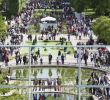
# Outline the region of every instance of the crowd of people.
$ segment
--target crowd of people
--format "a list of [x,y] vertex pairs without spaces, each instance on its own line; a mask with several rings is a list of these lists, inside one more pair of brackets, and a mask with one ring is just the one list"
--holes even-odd
[[[92,20],[90,17],[86,17],[80,16],[80,18],[77,17],[70,6],[71,5],[65,5],[66,0],[56,0],[58,1],[52,0],[47,0],[49,1],[43,0],[31,0],[26,4],[26,8],[23,9],[17,16],[13,16],[11,20],[12,21],[8,21],[7,38],[8,38],[9,35],[11,38],[7,45],[21,45],[24,39],[23,35],[28,33],[29,27],[29,26],[32,22],[32,16],[36,8],[40,9],[42,8],[46,10],[47,8],[52,9],[63,9],[63,13],[60,14],[58,29],[54,29],[53,26],[49,26],[48,28],[41,31],[41,37],[38,37],[39,40],[56,40],[57,36],[61,33],[63,34],[64,30],[62,21],[63,19],[66,23],[67,33],[67,38],[66,42],[71,40],[71,36],[75,35],[76,40],[82,41],[82,37],[89,37],[88,41],[85,42],[87,43],[82,42],[78,42],[77,45],[92,45],[96,44],[95,40],[93,38],[93,34],[94,34],[91,27]],[[27,54],[23,55],[20,51],[20,47],[0,47],[0,61],[5,62],[5,66],[8,66],[8,64],[10,60],[10,56],[14,55],[16,64],[17,65],[23,64],[24,65],[31,63],[33,65],[41,64],[41,65],[45,63],[45,59],[42,55],[41,49],[37,47],[37,51],[33,50],[33,48],[31,48],[31,55]],[[87,48],[81,47],[83,48],[77,48],[77,49],[74,53],[74,58],[78,59],[77,60],[77,63],[81,63],[84,61],[85,66],[88,66],[90,62],[94,65],[91,66],[95,67],[108,66],[110,65],[110,55],[109,51],[105,48],[99,48],[95,49],[91,47]],[[37,80],[36,78],[33,82],[34,88],[33,86],[33,91],[44,91],[47,89],[53,89],[56,91],[61,91],[61,79],[58,78],[53,80],[49,79],[45,80],[41,79]],[[56,65],[65,64],[66,57],[67,53],[67,47],[65,47],[61,50],[58,50],[58,52],[56,58],[54,56],[56,55],[52,53],[52,52],[48,54],[48,64],[52,64],[54,57],[55,59]],[[106,74],[98,77],[97,73],[93,72],[92,73],[90,77],[87,81],[88,85],[109,85],[109,80]],[[109,100],[110,98],[110,89],[108,88],[90,88],[88,92],[96,96],[102,100]],[[33,41],[33,37],[29,34],[27,38],[28,38],[29,41]],[[4,45],[6,40],[6,39],[1,39],[0,44]],[[38,100],[43,100],[40,98],[44,98],[44,100],[45,100],[45,95],[40,95]],[[9,83],[9,79],[7,75],[6,79],[6,83]],[[61,46],[63,44],[62,40],[61,42]],[[91,50],[95,50],[95,52],[93,51]],[[78,79],[77,82],[78,84]]]
[[93,66],[96,67],[106,66],[109,67],[110,63],[110,54],[107,48],[96,48],[98,49],[94,51],[96,52],[89,51],[88,47],[87,49],[82,48],[79,50],[75,51],[74,58],[77,58],[77,63],[79,58],[82,63],[83,60],[86,66],[88,65],[88,62],[90,62],[94,64]]
[[39,0],[37,1],[38,9],[61,9],[65,6],[65,2],[68,2],[68,0],[56,0],[58,1],[54,0],[47,0],[49,1],[45,0],[46,1],[42,0]]
[[[27,2],[25,9],[24,7],[23,10],[19,13],[18,14],[18,15],[12,17],[10,21],[7,21],[8,28],[7,31],[7,38],[5,38],[1,39],[1,42],[0,42],[3,46],[4,44],[7,45],[21,45],[21,44],[23,41],[23,34],[26,34],[28,30],[29,24],[31,23],[32,17],[33,14],[36,7],[36,0],[31,0],[33,1],[29,0],[31,1]],[[0,47],[0,61],[4,61],[6,66],[7,66],[9,61],[9,56],[11,55],[12,57],[14,51],[16,54],[16,50],[17,52],[19,48],[15,47]],[[11,37],[10,42],[9,40],[7,44],[6,40],[8,37],[9,36]]]
[[71,97],[71,100],[74,100],[74,95],[73,98],[71,96],[70,99],[68,95],[66,95],[66,99],[64,96],[65,95],[62,95],[59,93],[48,94],[42,93],[44,94],[40,94],[36,93],[38,94],[33,94],[33,100],[47,100],[49,98],[54,98],[56,100],[58,99],[58,97],[62,98],[60,97],[65,98],[65,100],[70,100]]
[[[89,84],[87,85],[104,85],[109,86],[109,79],[106,73],[101,75],[102,76],[97,75],[97,73],[96,72],[92,72],[90,76],[90,78],[89,78],[87,83]],[[109,100],[110,98],[110,88],[106,87],[108,88],[102,88],[104,87],[100,88],[102,87],[99,87],[95,88],[91,88],[89,89],[89,93],[90,93],[96,96],[101,100]]]

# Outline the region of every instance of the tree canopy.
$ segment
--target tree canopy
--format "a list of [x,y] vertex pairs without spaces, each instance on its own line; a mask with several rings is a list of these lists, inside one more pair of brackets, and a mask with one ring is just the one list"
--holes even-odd
[[75,8],[76,11],[78,12],[82,12],[86,9],[90,8],[94,10],[95,11],[97,15],[109,15],[110,13],[110,5],[109,7],[110,3],[110,0],[70,0],[72,7]]
[[1,12],[3,1],[3,0],[0,0],[0,10]]
[[98,37],[100,39],[107,42],[107,44],[110,44],[110,18],[103,16],[100,17],[95,20],[97,21],[93,23],[92,27],[94,32]]
[[6,25],[5,24],[2,16],[0,16],[0,38],[5,36],[6,32]]
[[19,0],[11,0],[7,1],[9,2],[9,9],[7,13],[7,17],[8,15],[9,17],[13,15],[16,15],[18,13],[19,9]]

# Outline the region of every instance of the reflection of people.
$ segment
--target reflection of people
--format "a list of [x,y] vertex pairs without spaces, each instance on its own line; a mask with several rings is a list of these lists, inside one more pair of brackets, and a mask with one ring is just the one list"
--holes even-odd
[[55,78],[53,83],[54,87],[55,92],[56,90],[56,80]]
[[56,61],[57,65],[59,65],[59,60],[57,56]]
[[41,93],[39,96],[39,100],[43,100],[42,97]]
[[58,77],[57,79],[58,91],[61,91],[61,79]]
[[6,77],[6,82],[8,85],[10,78],[10,76],[8,74]]
[[43,60],[41,56],[40,60],[40,64],[43,64]]
[[37,94],[33,94],[33,100],[37,100]]
[[76,85],[78,85],[78,75],[76,78]]
[[42,95],[42,100],[46,100],[45,94]]
[[38,80],[34,80],[33,83],[34,87],[35,86],[33,90],[37,91],[37,87],[36,87],[38,83]]

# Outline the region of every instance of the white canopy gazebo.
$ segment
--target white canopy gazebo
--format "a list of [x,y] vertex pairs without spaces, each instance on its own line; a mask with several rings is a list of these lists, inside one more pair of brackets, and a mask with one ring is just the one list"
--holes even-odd
[[48,16],[46,17],[41,19],[41,22],[52,21],[56,21],[56,18],[55,18]]
[[46,17],[41,19],[40,28],[40,30],[45,30],[45,29],[49,27],[47,26],[53,26],[53,28],[57,29],[57,22],[56,18],[55,18],[48,16]]

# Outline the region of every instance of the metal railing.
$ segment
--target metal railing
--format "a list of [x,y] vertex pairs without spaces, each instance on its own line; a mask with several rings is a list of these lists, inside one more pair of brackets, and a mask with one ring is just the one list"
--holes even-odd
[[[28,66],[29,74],[28,82],[28,86],[12,86],[0,85],[0,88],[28,88],[28,100],[31,100],[31,96],[30,91],[33,91],[29,88],[34,86],[31,86],[31,75],[30,77],[31,73],[31,69],[33,65],[31,63],[31,48],[34,47],[44,47],[44,45],[43,46],[31,45],[26,46],[16,45],[0,45],[0,47],[6,47],[4,48],[9,47],[28,47],[29,53],[28,52],[29,58],[29,62]],[[71,86],[72,88],[75,87],[78,89],[78,100],[80,100],[81,96],[81,88],[99,88],[97,87],[102,88],[110,88],[110,86],[108,85],[82,85],[81,82],[81,67],[82,69],[81,60],[81,55],[79,55],[78,62],[77,67],[78,65],[78,85],[74,86]],[[72,48],[77,47],[80,51],[82,47],[83,48],[87,48],[86,49],[91,47],[94,48],[103,48],[110,47],[110,45],[92,45],[94,46],[89,45],[91,46],[87,45],[74,46],[68,45],[69,46],[65,45],[53,45],[49,46],[47,44],[45,47],[74,47]]]

